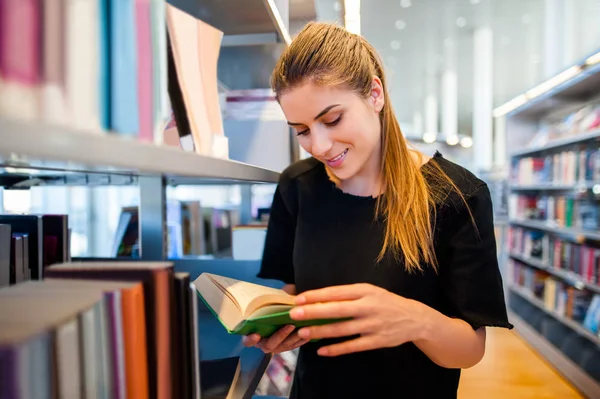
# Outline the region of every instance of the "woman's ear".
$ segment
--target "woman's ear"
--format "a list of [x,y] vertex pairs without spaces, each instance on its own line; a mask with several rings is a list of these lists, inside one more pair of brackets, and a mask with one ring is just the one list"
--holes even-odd
[[383,109],[385,102],[383,85],[379,77],[373,76],[372,82],[371,97],[371,101],[375,111],[378,113]]

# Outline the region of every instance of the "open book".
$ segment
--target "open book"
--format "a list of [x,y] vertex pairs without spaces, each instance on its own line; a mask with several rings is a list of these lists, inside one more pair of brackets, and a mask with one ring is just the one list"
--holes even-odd
[[330,323],[338,320],[325,319],[296,321],[290,318],[289,311],[295,304],[295,297],[282,290],[255,284],[209,273],[202,273],[193,283],[200,297],[229,333],[234,334],[246,335],[254,333],[258,333],[261,337],[268,337],[283,326],[292,324],[298,327]]

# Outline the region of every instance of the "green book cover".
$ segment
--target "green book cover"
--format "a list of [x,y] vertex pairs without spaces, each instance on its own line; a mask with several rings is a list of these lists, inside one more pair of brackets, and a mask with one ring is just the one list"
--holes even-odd
[[288,311],[280,312],[249,319],[243,321],[233,329],[228,328],[227,326],[215,311],[206,301],[198,291],[196,291],[199,298],[205,303],[207,307],[223,326],[228,333],[240,335],[247,335],[256,333],[265,338],[270,336],[280,328],[287,325],[293,325],[298,328],[307,326],[320,325],[341,321],[343,319],[323,319],[298,321],[291,318]]

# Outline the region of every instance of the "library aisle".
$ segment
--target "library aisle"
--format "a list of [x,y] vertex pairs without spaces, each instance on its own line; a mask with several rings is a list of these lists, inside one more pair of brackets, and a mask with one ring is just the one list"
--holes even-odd
[[488,399],[560,399],[583,398],[576,390],[524,341],[520,337],[515,331],[490,328],[487,332],[487,346],[485,358],[476,366],[463,371],[458,395],[458,399],[478,399],[484,397]]

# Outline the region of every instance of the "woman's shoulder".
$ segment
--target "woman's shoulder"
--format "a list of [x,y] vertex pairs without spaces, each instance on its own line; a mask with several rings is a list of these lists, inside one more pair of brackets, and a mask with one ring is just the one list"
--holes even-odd
[[[461,209],[472,197],[489,196],[489,190],[486,182],[481,179],[468,169],[444,157],[437,151],[426,166],[427,173],[425,173],[437,202],[440,206],[440,210],[450,207],[456,210]],[[440,178],[440,170],[451,180],[451,185],[444,177]],[[434,161],[438,168],[432,167]]]
[[288,166],[281,172],[278,184],[283,190],[288,189],[291,185],[295,185],[299,181],[310,181],[320,177],[319,173],[323,167],[322,163],[314,158],[310,157],[293,163]]

